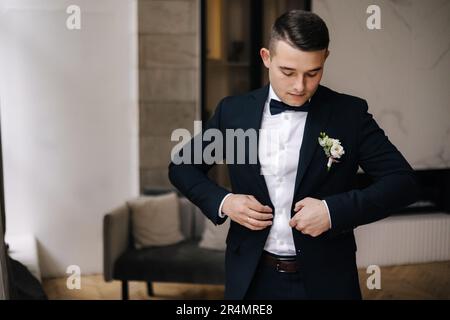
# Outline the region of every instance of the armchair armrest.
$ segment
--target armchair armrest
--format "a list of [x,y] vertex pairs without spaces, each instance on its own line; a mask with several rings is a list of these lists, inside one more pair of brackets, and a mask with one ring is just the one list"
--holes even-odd
[[114,265],[116,261],[130,246],[130,213],[127,205],[123,203],[123,205],[113,210],[105,215],[103,221],[103,241],[104,277],[105,281],[112,281],[113,279]]

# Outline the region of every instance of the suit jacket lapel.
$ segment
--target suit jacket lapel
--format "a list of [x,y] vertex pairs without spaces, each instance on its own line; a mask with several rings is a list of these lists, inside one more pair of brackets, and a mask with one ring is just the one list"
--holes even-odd
[[[257,152],[259,152],[259,147],[260,131],[265,104],[269,93],[269,84],[260,89],[256,90],[252,94],[254,98],[254,108],[247,108],[252,113],[248,115],[249,123],[249,128],[253,128],[257,131],[258,143]],[[273,207],[265,180],[264,176],[261,173],[261,164],[257,153],[257,164],[250,165],[256,177],[256,182],[260,187],[267,202],[263,204],[269,204]]]
[[310,164],[316,149],[319,147],[318,138],[321,131],[325,131],[326,125],[331,114],[329,105],[327,103],[326,94],[325,89],[321,86],[319,86],[311,101],[312,101],[312,108],[308,113],[305,125],[304,134],[300,151],[294,193],[294,197],[299,192],[302,180]]

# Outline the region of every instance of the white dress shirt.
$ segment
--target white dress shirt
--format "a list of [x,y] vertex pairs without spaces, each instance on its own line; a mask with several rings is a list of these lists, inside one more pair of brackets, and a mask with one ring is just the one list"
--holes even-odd
[[[264,249],[269,252],[283,256],[291,256],[296,255],[295,247],[293,239],[292,229],[289,225],[291,208],[293,200],[295,183],[298,167],[300,147],[302,143],[305,125],[307,116],[307,112],[292,111],[285,111],[279,114],[271,115],[270,110],[270,99],[281,101],[270,86],[268,97],[265,104],[259,136],[259,142],[258,155],[261,166],[261,174],[264,175],[270,198],[274,207],[274,215],[273,222]],[[223,218],[222,207],[224,200],[231,194],[227,194],[222,201],[219,210],[219,216]],[[328,205],[323,201],[328,209]]]

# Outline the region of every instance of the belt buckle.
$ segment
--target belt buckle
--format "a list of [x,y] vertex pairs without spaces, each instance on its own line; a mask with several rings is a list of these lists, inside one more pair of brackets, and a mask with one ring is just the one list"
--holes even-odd
[[280,262],[277,262],[276,267],[276,271],[282,273],[286,273],[287,271],[280,269]]

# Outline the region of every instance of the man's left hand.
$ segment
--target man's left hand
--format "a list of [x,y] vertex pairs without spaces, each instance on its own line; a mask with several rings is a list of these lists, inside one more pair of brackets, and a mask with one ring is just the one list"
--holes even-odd
[[315,237],[330,229],[331,226],[328,211],[325,204],[320,200],[313,198],[307,197],[300,201],[295,204],[294,211],[297,213],[290,219],[289,225],[299,231],[310,236]]

